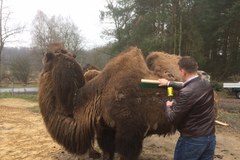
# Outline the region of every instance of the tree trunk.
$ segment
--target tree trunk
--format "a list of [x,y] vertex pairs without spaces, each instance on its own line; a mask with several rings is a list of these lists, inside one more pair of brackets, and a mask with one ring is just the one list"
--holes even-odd
[[173,45],[174,45],[173,48],[174,48],[173,53],[176,54],[176,50],[177,38],[177,32],[176,23],[177,25],[176,20],[176,5],[173,5],[173,23],[174,37],[173,36],[174,40]]
[[178,55],[181,56],[181,51],[182,37],[182,4],[181,0],[179,0],[179,38],[178,51]]

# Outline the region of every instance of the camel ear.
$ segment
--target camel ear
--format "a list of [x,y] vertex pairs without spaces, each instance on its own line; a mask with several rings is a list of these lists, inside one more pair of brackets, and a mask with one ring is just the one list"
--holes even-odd
[[49,52],[45,54],[46,59],[45,57],[46,62],[48,62],[52,60],[53,60],[55,55],[53,53]]

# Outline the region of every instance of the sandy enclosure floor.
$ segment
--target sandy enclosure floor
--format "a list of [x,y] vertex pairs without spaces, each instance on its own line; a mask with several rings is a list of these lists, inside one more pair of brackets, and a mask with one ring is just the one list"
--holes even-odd
[[[40,114],[38,111],[37,103],[30,102],[20,99],[0,99],[0,159],[3,160],[73,160],[89,160],[88,155],[78,156],[67,153],[64,149],[55,142],[52,139],[49,135],[46,130]],[[178,134],[174,134],[176,135],[164,137],[154,136],[149,137],[144,140],[144,145],[140,160],[171,160],[173,156],[173,153]],[[216,148],[215,159],[219,159],[230,160],[240,159],[240,133],[232,130],[228,127],[217,126],[217,144]]]

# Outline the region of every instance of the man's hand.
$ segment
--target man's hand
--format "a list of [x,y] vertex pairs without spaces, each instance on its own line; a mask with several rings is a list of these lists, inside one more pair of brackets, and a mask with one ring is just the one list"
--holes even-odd
[[167,107],[172,107],[174,102],[172,101],[167,101],[166,104]]
[[169,81],[166,79],[158,79],[159,83],[159,86],[168,86],[169,85]]

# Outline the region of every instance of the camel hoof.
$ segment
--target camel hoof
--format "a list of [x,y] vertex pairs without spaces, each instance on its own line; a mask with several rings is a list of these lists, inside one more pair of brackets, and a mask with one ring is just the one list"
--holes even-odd
[[89,158],[97,159],[101,158],[101,154],[95,150],[89,150]]
[[103,156],[102,160],[113,160],[114,158],[114,154],[110,154],[106,152],[103,152]]

